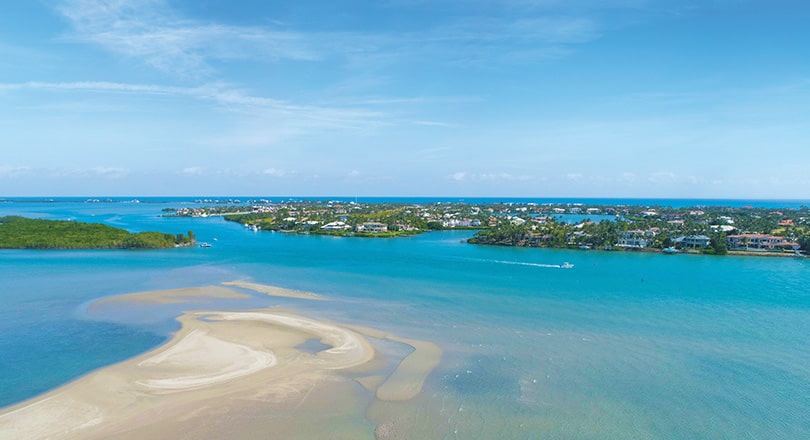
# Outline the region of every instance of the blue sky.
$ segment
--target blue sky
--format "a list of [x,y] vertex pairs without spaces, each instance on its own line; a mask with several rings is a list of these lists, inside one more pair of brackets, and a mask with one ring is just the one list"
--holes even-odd
[[313,195],[788,198],[810,198],[810,6],[801,1],[515,0],[246,1],[204,0],[14,0],[4,3],[0,31],[0,196],[49,195]]

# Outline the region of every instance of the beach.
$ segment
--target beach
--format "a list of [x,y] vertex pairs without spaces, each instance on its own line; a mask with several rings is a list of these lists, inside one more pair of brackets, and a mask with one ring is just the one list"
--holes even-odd
[[[366,417],[368,408],[392,401],[407,401],[417,396],[427,375],[438,363],[442,351],[432,343],[405,339],[371,329],[347,326],[310,318],[276,307],[252,310],[230,311],[189,310],[177,318],[182,326],[167,343],[149,352],[94,372],[46,394],[5,409],[0,415],[0,439],[204,438],[225,437],[235,439],[264,437],[262,433],[273,432],[272,438],[397,438],[401,431],[376,429],[382,424],[389,428],[396,420],[389,410],[376,414],[372,421]],[[246,296],[221,285],[145,292],[104,298],[98,304],[123,303],[175,304],[182,302],[192,307],[204,298],[239,298]],[[379,369],[383,363],[369,339],[385,340],[407,345],[411,349],[389,376]],[[313,299],[325,298],[263,285],[250,284],[240,286],[271,295]],[[308,346],[308,341],[317,341],[316,348]]]

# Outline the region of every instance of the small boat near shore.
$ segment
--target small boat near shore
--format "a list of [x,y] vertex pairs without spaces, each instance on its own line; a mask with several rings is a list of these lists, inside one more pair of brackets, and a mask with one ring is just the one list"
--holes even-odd
[[566,269],[570,269],[574,267],[574,265],[568,262],[564,262],[563,264],[559,265],[559,268]]
[[678,253],[679,251],[674,247],[668,247],[666,248],[665,248],[661,251],[665,254],[669,254],[669,255]]
[[199,247],[204,248],[209,248],[213,246],[209,243],[207,242],[203,242],[199,244]]

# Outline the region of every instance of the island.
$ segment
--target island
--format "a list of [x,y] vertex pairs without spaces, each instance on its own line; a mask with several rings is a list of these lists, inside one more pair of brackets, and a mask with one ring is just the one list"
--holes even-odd
[[214,203],[210,206],[164,210],[165,216],[196,217],[224,216],[225,220],[237,222],[251,229],[294,233],[383,238],[405,236],[440,230],[471,229],[478,231],[468,242],[472,244],[510,246],[678,253],[790,256],[803,257],[810,249],[810,207],[776,208],[745,206],[671,206],[514,202],[469,203],[459,201],[422,203],[363,203],[341,200],[292,200],[275,202],[263,200],[232,203]]
[[196,242],[194,234],[191,230],[186,234],[175,234],[156,232],[147,232],[131,233],[125,230],[106,225],[62,220],[33,219],[19,216],[0,217],[0,249],[158,249],[188,246]]

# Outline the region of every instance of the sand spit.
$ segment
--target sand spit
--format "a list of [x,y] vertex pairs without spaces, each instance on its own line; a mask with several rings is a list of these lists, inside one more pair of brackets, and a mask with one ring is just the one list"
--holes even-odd
[[90,306],[103,305],[113,303],[126,302],[150,304],[175,304],[189,302],[197,302],[208,299],[244,299],[251,296],[220,286],[206,286],[202,287],[193,287],[133,293],[108,297],[96,301]]
[[230,282],[223,282],[222,285],[229,286],[233,286],[251,290],[271,296],[303,299],[316,300],[329,300],[326,297],[312,293],[288,289],[273,286],[241,281],[232,281]]
[[[189,311],[177,318],[181,327],[166,344],[152,351],[92,373],[48,393],[0,411],[0,440],[22,439],[227,438],[234,440],[267,437],[261,433],[274,432],[281,438],[322,438],[375,439],[375,429],[402,422],[402,405],[419,395],[427,376],[439,362],[442,350],[430,342],[401,338],[369,328],[340,325],[303,316],[278,308],[242,311]],[[207,299],[242,299],[250,296],[219,285],[135,293],[101,299],[90,306],[166,305],[203,303]],[[388,376],[382,371],[387,362],[381,362],[368,338],[383,339],[406,344],[414,349]],[[277,296],[322,300],[320,295],[237,281],[224,284]],[[316,353],[298,347],[313,339],[324,345]],[[394,438],[378,434],[376,438]]]
[[[378,330],[359,326],[346,326],[357,332],[376,339],[384,339],[408,345],[415,350],[405,357],[388,377],[376,390],[377,399],[388,401],[400,401],[409,400],[417,396],[421,391],[427,377],[439,363],[442,355],[441,349],[436,345],[430,342],[412,339],[401,338]],[[375,382],[367,378],[362,378],[361,385]]]

